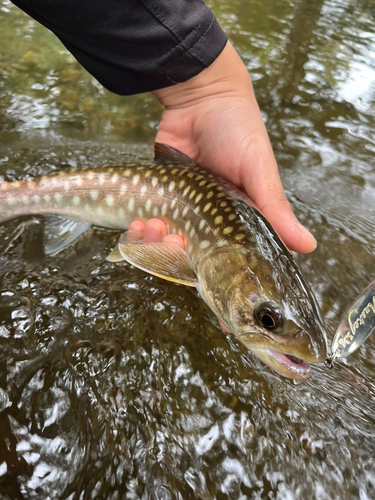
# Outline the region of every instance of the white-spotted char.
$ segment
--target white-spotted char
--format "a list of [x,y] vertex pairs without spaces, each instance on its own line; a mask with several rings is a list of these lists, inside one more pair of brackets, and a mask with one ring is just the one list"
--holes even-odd
[[[46,243],[46,253],[51,254],[61,250],[92,225],[124,230],[137,218],[145,221],[156,216],[165,222],[170,233],[183,235],[186,251],[172,244],[157,243],[141,245],[128,234],[122,238],[108,260],[116,262],[125,260],[150,273],[172,281],[196,287],[205,301],[220,320],[256,355],[279,373],[290,378],[305,379],[311,374],[308,362],[324,361],[326,354],[326,338],[323,324],[312,294],[302,277],[292,257],[270,225],[241,192],[225,180],[217,178],[181,153],[168,146],[157,144],[155,148],[155,162],[147,166],[136,164],[119,165],[55,173],[35,179],[0,183],[0,222],[24,215],[48,214],[49,239]],[[65,226],[64,237],[58,228],[63,219]]]

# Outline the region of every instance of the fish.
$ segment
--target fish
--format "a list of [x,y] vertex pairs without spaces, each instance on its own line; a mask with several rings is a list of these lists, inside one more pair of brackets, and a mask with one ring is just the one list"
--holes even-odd
[[323,320],[315,296],[302,275],[294,258],[270,224],[241,191],[224,179],[218,177],[201,167],[186,155],[167,145],[155,143],[153,163],[146,165],[134,163],[55,172],[41,177],[0,183],[0,223],[21,216],[45,215],[45,254],[52,255],[62,250],[92,226],[121,230],[126,230],[134,219],[145,221],[157,217],[166,223],[168,233],[181,235],[185,244],[185,250],[173,243],[143,243],[128,232],[121,236],[116,247],[107,258],[112,263],[125,261],[144,271],[164,279],[195,288],[214,314],[244,346],[275,372],[285,377],[297,380],[307,380],[311,375],[310,363],[323,363],[326,357],[327,339]]

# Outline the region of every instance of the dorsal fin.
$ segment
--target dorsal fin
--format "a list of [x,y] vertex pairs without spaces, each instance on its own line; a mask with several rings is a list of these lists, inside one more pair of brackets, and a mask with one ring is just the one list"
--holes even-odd
[[193,160],[186,155],[174,148],[165,144],[155,142],[154,147],[154,161],[158,163],[175,163],[187,165],[191,165],[198,166]]

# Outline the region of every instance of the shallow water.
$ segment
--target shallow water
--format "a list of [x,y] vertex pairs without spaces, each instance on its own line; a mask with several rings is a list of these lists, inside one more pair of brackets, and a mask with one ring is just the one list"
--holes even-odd
[[[375,338],[371,338],[353,355],[330,371],[318,365],[308,383],[294,383],[273,374],[233,339],[218,329],[209,311],[192,290],[150,276],[128,266],[112,265],[105,261],[119,234],[95,229],[83,237],[77,245],[54,257],[44,257],[40,243],[41,223],[16,220],[0,226],[0,499],[312,499],[371,499],[375,497]],[[317,295],[330,335],[350,302],[375,276],[375,65],[375,1],[341,1],[231,0],[225,4],[214,0],[210,4],[249,68],[289,197],[301,221],[314,233],[320,246],[313,254],[297,257],[304,274]],[[133,160],[148,161],[161,107],[150,95],[122,98],[107,93],[66,53],[57,40],[7,1],[0,0],[0,173],[11,179],[72,167]]]

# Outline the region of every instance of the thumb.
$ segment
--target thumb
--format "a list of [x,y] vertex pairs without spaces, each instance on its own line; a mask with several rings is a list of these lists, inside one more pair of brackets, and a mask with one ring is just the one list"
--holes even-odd
[[294,214],[290,205],[283,192],[279,199],[274,200],[260,207],[262,213],[274,228],[287,247],[291,250],[301,253],[308,253],[313,251],[316,247],[317,243],[314,237],[298,220]]

